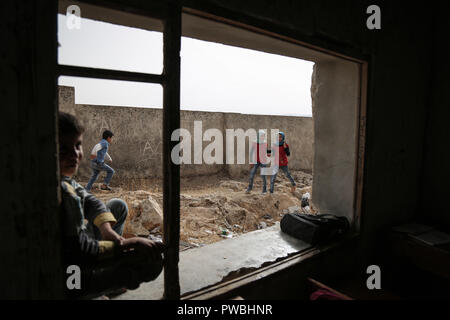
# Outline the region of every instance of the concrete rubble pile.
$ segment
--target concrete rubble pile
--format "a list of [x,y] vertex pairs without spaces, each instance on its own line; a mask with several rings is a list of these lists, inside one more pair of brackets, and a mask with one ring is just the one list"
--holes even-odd
[[[285,213],[302,213],[315,214],[316,210],[311,200],[311,192],[312,176],[300,171],[292,172],[299,187],[291,194],[289,181],[283,177],[277,177],[277,182],[274,194],[261,194],[262,182],[256,180],[251,194],[245,194],[246,180],[239,181],[223,178],[213,182],[213,186],[202,186],[197,184],[190,190],[181,190],[180,201],[180,245],[182,250],[200,246],[234,237],[244,233],[270,227],[280,220]],[[99,198],[106,201],[113,197],[123,198],[127,203],[129,208],[129,215],[125,225],[124,236],[144,236],[154,239],[161,239],[163,222],[162,202],[163,198],[161,192],[151,192],[143,190],[131,191],[124,191],[120,188],[115,188],[113,193],[93,190]]]

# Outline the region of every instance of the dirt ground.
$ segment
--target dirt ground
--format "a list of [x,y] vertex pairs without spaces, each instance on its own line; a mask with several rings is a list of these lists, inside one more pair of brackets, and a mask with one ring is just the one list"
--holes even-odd
[[[311,196],[312,175],[301,171],[290,171],[297,184],[296,190],[292,194],[290,183],[282,173],[277,176],[274,194],[262,194],[262,180],[259,176],[255,176],[253,191],[249,194],[245,193],[248,183],[248,176],[244,175],[235,180],[223,174],[185,178],[181,178],[180,212],[180,246],[182,250],[200,246],[237,236],[244,233],[268,227],[280,220],[284,213],[297,211],[304,212],[309,208],[301,208],[301,197],[308,192]],[[162,179],[135,179],[114,184],[114,177],[111,184],[113,191],[103,191],[98,188],[99,184],[95,184],[92,193],[105,202],[113,198],[120,198],[126,201],[130,209],[136,201],[151,197],[159,206],[156,211],[162,215]],[[125,227],[125,236],[147,236],[151,238],[162,238],[162,226],[152,226],[150,230],[143,230],[139,232],[130,232],[131,219],[136,221],[135,213],[131,212],[131,216],[127,221]],[[310,200],[310,213],[317,212]],[[97,181],[102,181],[102,175]],[[270,182],[267,178],[268,189]],[[87,182],[81,182],[84,186]]]

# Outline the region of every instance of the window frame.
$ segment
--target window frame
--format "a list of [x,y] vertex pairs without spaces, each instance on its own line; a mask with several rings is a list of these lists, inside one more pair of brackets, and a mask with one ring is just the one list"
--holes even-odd
[[366,137],[366,124],[367,110],[369,65],[370,57],[356,50],[337,50],[337,48],[329,49],[322,40],[318,40],[313,37],[305,37],[276,26],[275,24],[261,21],[257,19],[246,17],[249,23],[240,22],[241,19],[227,10],[212,8],[210,12],[203,11],[186,5],[182,7],[182,13],[188,14],[248,31],[280,40],[312,50],[320,54],[325,54],[330,56],[357,64],[359,72],[358,77],[358,102],[356,130],[357,134],[355,146],[355,157],[354,182],[353,221],[354,231],[360,233],[363,190]]
[[[164,65],[162,75],[66,65],[56,64],[56,79],[60,76],[70,76],[161,84],[163,88],[163,214],[164,221],[163,230],[163,239],[168,248],[164,257],[164,299],[180,300],[180,289],[178,263],[179,258],[180,222],[180,166],[173,163],[170,157],[171,152],[177,141],[171,141],[171,133],[180,127],[180,53],[182,30],[182,13],[187,13],[218,22],[227,24],[286,41],[320,52],[357,63],[359,67],[359,98],[356,151],[354,212],[356,229],[359,233],[362,205],[365,153],[366,119],[368,76],[369,59],[359,52],[345,53],[340,53],[335,50],[325,49],[326,45],[313,37],[302,40],[298,40],[301,36],[293,34],[270,23],[248,18],[249,23],[242,23],[227,11],[215,8],[211,10],[215,14],[181,5],[179,1],[162,2],[151,0],[145,4],[156,9],[154,15],[134,2],[130,4],[108,3],[101,1],[80,1],[108,8],[123,10],[159,19],[163,21]],[[233,19],[225,18],[230,15]]]
[[[164,299],[180,300],[180,290],[178,264],[179,256],[180,215],[179,210],[180,196],[180,167],[172,162],[170,156],[171,152],[177,141],[171,141],[171,133],[180,127],[180,57],[181,35],[181,8],[178,2],[161,3],[153,1],[148,1],[154,6],[155,15],[130,7],[104,3],[98,4],[99,7],[111,9],[125,10],[161,20],[163,24],[163,71],[161,75],[149,73],[144,73],[66,65],[57,63],[56,70],[56,77],[63,76],[69,76],[113,80],[117,80],[161,84],[163,88],[163,209],[163,240],[167,247],[164,257]],[[94,1],[88,3],[97,5]]]

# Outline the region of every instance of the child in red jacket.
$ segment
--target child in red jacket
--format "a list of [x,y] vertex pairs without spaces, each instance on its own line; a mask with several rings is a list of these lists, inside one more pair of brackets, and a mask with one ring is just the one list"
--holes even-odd
[[[290,173],[288,167],[288,161],[287,157],[290,155],[289,146],[285,141],[285,134],[280,131],[279,134],[279,142],[273,146],[272,150],[273,148],[272,154],[275,154],[275,163],[278,168],[281,169],[291,182],[291,192],[294,193],[296,186],[295,182]],[[274,193],[274,184],[278,171],[277,169],[271,177],[270,186],[270,193]],[[276,151],[278,147],[278,152]]]

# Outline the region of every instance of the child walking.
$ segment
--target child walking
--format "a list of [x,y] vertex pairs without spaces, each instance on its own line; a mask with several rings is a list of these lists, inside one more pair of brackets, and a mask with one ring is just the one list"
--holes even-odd
[[[266,167],[268,162],[267,157],[268,150],[267,149],[266,134],[264,130],[259,130],[256,142],[253,145],[250,154],[250,159],[252,159],[250,166],[250,176],[249,183],[248,187],[246,191],[247,194],[251,192],[253,185],[254,177],[256,173],[258,168],[262,168]],[[262,174],[261,175],[263,182],[263,188],[262,193],[265,194],[267,193],[267,189],[266,176]]]
[[113,133],[109,130],[105,130],[102,135],[102,139],[99,143],[95,145],[91,152],[90,158],[91,160],[91,166],[93,173],[88,183],[85,188],[90,193],[92,186],[97,179],[101,171],[106,171],[107,174],[105,178],[104,182],[101,187],[102,190],[113,190],[108,186],[114,174],[114,169],[109,166],[105,163],[105,159],[112,163],[112,159],[108,153],[109,146],[112,141]]
[[[278,143],[274,144],[272,148],[273,149],[272,154],[275,154],[275,163],[278,168],[276,169],[281,169],[291,182],[291,192],[294,193],[296,186],[295,182],[290,173],[288,167],[288,158],[287,158],[290,154],[289,145],[285,141],[285,136],[284,132],[279,131],[279,139]],[[275,171],[271,178],[270,185],[270,193],[274,193],[274,185],[278,171],[279,170],[275,170]]]

